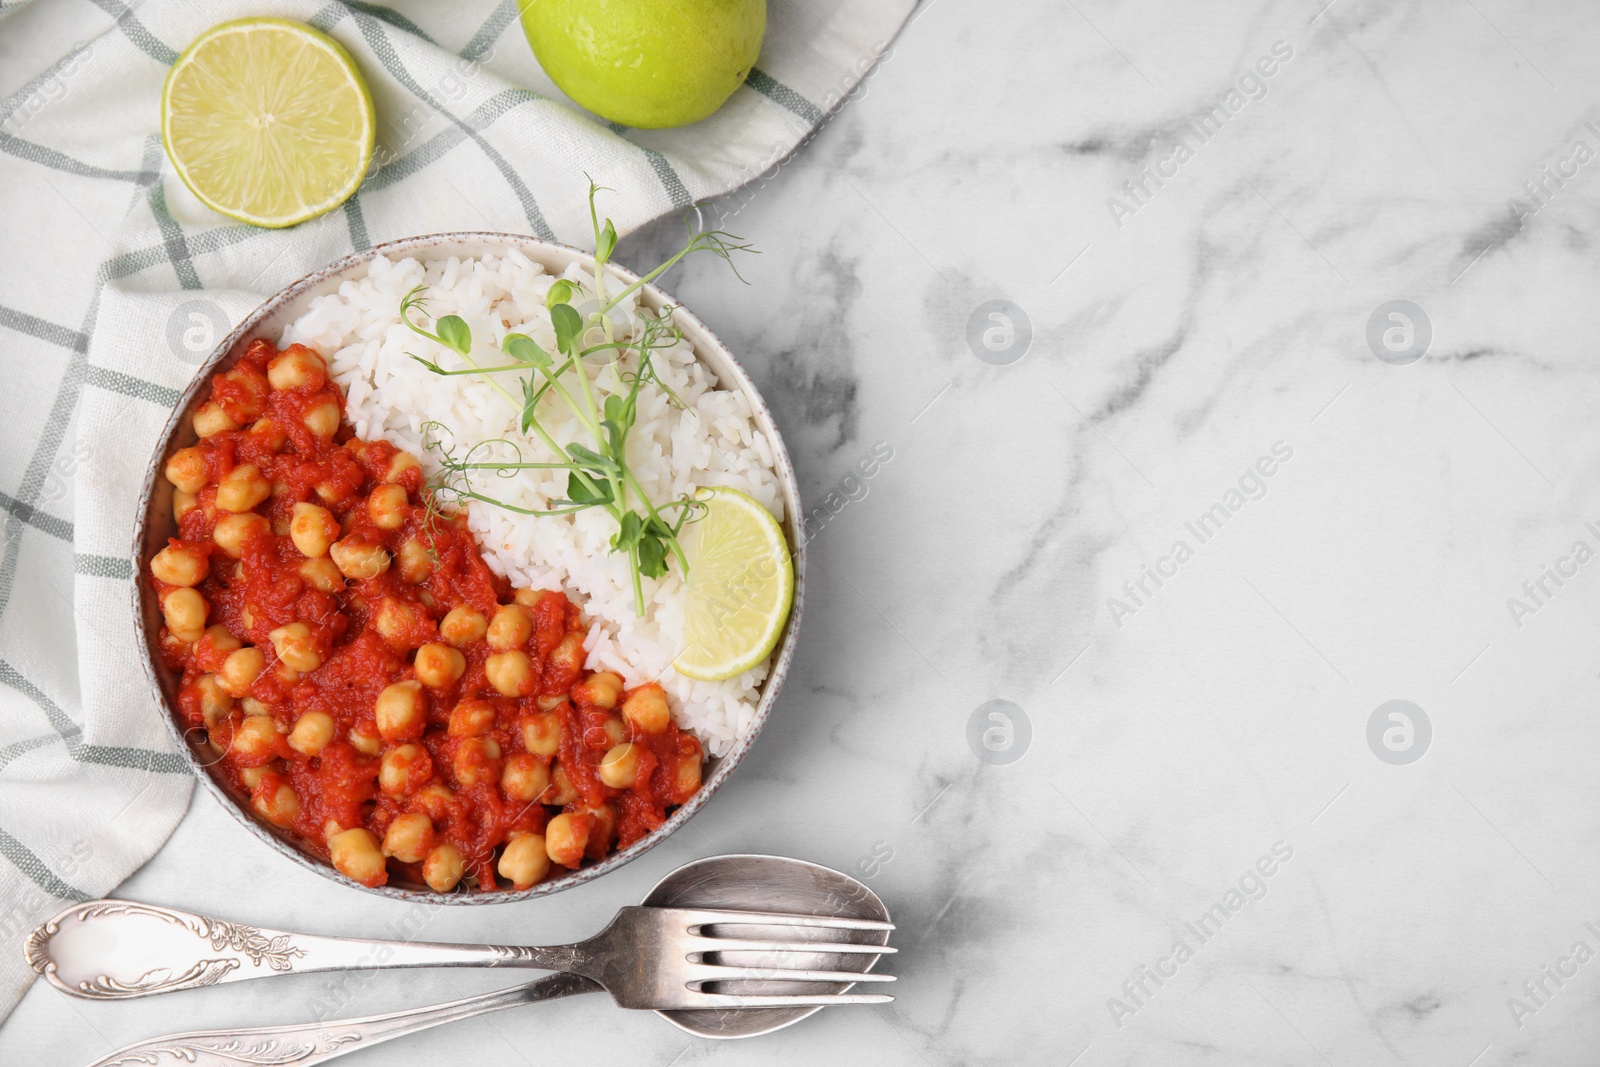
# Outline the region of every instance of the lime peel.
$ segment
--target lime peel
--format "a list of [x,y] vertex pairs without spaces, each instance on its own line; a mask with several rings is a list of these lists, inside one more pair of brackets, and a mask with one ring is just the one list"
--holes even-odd
[[634,128],[667,128],[692,124],[714,113],[746,80],[759,55],[767,23],[767,0],[520,0],[520,18],[524,31],[545,74],[574,102],[605,119]]

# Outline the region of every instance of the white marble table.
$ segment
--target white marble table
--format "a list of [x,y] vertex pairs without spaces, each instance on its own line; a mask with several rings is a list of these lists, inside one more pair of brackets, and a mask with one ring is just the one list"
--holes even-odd
[[[859,95],[799,157],[724,209],[765,254],[746,265],[747,289],[703,262],[672,286],[741,353],[780,415],[813,506],[836,505],[814,540],[803,649],[775,718],[735,780],[685,831],[617,875],[544,901],[430,914],[347,891],[277,860],[202,793],[166,848],[118,893],[283,927],[479,940],[558,939],[595,927],[681,861],[722,851],[783,852],[858,872],[896,911],[898,1000],[886,1009],[834,1010],[769,1038],[731,1045],[690,1040],[657,1019],[587,997],[472,1021],[349,1058],[349,1063],[1192,1064],[1590,1064],[1600,1035],[1600,785],[1596,777],[1600,573],[1600,444],[1594,342],[1600,261],[1600,7],[1564,2],[1182,4],[931,2]],[[349,982],[308,975],[121,1005],[82,1005],[37,984],[0,1032],[0,1063],[76,1065],[163,1030],[368,1013],[499,987],[505,975],[416,971]],[[677,236],[675,221],[623,251],[643,262]],[[1021,308],[1009,327],[978,309],[993,299]],[[850,473],[882,447],[893,452],[871,480]]]

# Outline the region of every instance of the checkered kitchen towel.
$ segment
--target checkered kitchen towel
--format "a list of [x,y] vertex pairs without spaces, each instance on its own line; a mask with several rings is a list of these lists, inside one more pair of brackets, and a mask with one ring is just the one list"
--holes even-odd
[[[128,586],[134,569],[128,553],[139,481],[170,407],[214,342],[267,295],[334,258],[390,238],[455,229],[511,230],[582,245],[590,240],[584,173],[615,189],[605,207],[623,231],[738,187],[777,164],[807,138],[887,48],[915,0],[769,0],[769,31],[758,69],[718,114],[690,129],[644,132],[606,124],[572,107],[543,75],[517,26],[517,0],[409,0],[388,6],[354,0],[0,0],[0,589],[0,1019],[30,980],[17,951],[27,930],[67,902],[103,896],[154,853],[186,810],[192,782],[168,741],[137,665]],[[358,194],[340,210],[288,231],[255,230],[207,211],[175,177],[158,141],[159,92],[168,67],[199,31],[227,19],[262,13],[301,19],[337,37],[356,58],[373,90],[380,123],[376,165]]]

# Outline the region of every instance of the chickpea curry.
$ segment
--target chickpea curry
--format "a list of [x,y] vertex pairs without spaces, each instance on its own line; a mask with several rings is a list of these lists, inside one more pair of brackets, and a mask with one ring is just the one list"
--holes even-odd
[[581,609],[560,591],[513,590],[484,563],[462,514],[444,515],[427,507],[424,475],[416,458],[383,441],[360,441],[343,422],[343,397],[317,352],[256,340],[229,372],[216,376],[193,421],[200,442],[173,454],[166,466],[179,532],[149,563],[150,584],[162,610],[161,655],[180,676],[179,716],[203,735],[222,778],[241,792],[260,818],[300,838],[347,876],[370,887],[396,878],[444,892],[463,886],[522,888],[630,845],[659,826],[700,788],[703,751],[697,739],[674,724],[663,689],[652,683],[628,691],[616,673],[586,671]]

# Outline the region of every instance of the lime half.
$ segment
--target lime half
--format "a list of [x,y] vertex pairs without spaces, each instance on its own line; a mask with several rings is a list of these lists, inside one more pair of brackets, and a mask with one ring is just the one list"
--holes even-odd
[[794,576],[790,551],[781,527],[766,508],[744,492],[721,487],[702,490],[697,497],[708,505],[708,512],[685,529],[684,546],[689,563],[683,649],[674,664],[678,672],[695,680],[716,681],[733,677],[758,665],[771,653],[783,630],[793,600]]
[[162,132],[165,149],[183,183],[206,205],[228,216],[262,227],[282,228],[319,216],[346,201],[358,189],[372,157],[376,121],[369,91],[348,52],[332,38],[302,23],[276,18],[248,18],[216,25],[194,41],[170,69],[162,96]]

